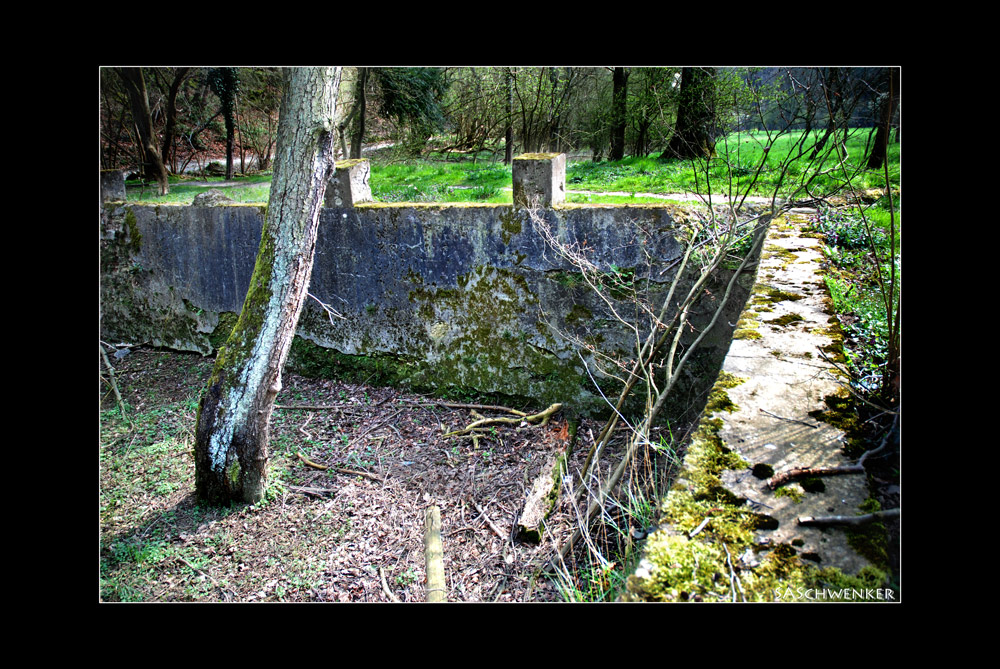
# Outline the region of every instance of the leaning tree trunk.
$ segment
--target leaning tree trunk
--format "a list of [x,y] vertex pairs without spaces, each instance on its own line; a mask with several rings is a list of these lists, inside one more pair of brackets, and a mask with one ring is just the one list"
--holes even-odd
[[152,126],[152,121],[144,78],[140,68],[123,68],[116,69],[125,85],[128,95],[133,118],[140,140],[142,156],[142,169],[144,178],[153,179],[158,182],[161,196],[167,194],[169,190],[167,169],[157,148]]
[[243,308],[235,328],[218,355],[213,373],[199,406],[196,434],[196,493],[199,500],[212,503],[235,501],[258,502],[263,496],[267,481],[269,420],[281,382],[282,371],[310,281],[319,217],[327,182],[334,168],[334,111],[341,69],[337,68],[291,68],[285,71],[286,88],[280,115],[276,157],[269,204],[255,266]]

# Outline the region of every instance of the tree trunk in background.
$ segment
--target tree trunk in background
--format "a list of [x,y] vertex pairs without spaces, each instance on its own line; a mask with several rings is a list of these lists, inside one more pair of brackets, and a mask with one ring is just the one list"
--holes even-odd
[[232,179],[233,174],[233,150],[235,130],[235,112],[236,98],[239,80],[236,67],[222,67],[211,70],[208,79],[213,92],[219,97],[221,104],[221,111],[224,117],[226,132],[226,180]]
[[363,142],[365,129],[366,113],[366,87],[368,76],[368,67],[362,67],[358,69],[358,77],[355,90],[355,109],[356,115],[352,132],[350,159],[360,159],[362,155]]
[[505,143],[505,152],[504,165],[511,165],[513,156],[513,116],[514,102],[513,75],[510,67],[505,68],[504,79],[507,99],[506,104]]
[[139,137],[141,152],[142,171],[145,179],[156,180],[160,188],[160,194],[165,196],[169,191],[168,176],[167,170],[156,145],[152,129],[152,122],[144,77],[140,68],[117,68],[116,70],[125,85],[128,95],[134,123]]
[[[868,158],[867,165],[868,169],[880,169],[887,156],[887,147],[890,135],[892,121],[899,98],[900,74],[900,67],[890,68],[886,75],[886,82],[887,90],[882,102],[880,112],[880,122],[877,129],[873,146]],[[898,128],[896,133],[898,142]]]
[[176,170],[176,165],[172,165],[173,143],[176,124],[176,98],[181,84],[184,80],[192,68],[183,67],[177,69],[172,83],[169,90],[167,103],[166,118],[166,125],[164,130],[161,155],[165,165],[169,165],[172,171]]
[[334,170],[334,113],[341,69],[337,68],[290,68],[285,71],[285,91],[281,107],[275,164],[270,198],[254,271],[240,317],[225,345],[220,349],[209,384],[200,401],[195,438],[196,492],[198,500],[219,505],[233,501],[258,502],[266,490],[270,414],[281,385],[281,375],[310,282],[319,218],[327,184]]
[[835,136],[838,126],[838,119],[841,115],[844,102],[842,94],[842,78],[838,67],[831,67],[822,81],[825,91],[825,97],[828,114],[828,125],[821,138],[814,147],[811,158],[816,159],[831,136]]
[[624,158],[627,108],[627,82],[628,74],[624,67],[614,67],[612,72],[613,82],[613,90],[611,124],[611,143],[609,159],[615,161]]
[[677,117],[673,135],[667,148],[661,156],[661,160],[676,158],[698,158],[714,155],[715,93],[715,68],[687,67],[682,70]]

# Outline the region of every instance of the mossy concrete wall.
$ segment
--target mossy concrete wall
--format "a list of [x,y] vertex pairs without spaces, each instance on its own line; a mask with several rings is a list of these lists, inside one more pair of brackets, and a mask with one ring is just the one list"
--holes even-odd
[[[444,394],[478,393],[530,398],[541,403],[559,401],[575,412],[591,414],[605,407],[582,361],[592,362],[594,352],[628,356],[636,338],[615,319],[608,304],[627,308],[630,285],[655,299],[670,283],[688,229],[686,212],[672,206],[556,206],[538,210],[544,225],[564,243],[585,245],[609,279],[625,278],[627,287],[610,279],[602,297],[585,283],[573,266],[553,250],[527,210],[509,205],[444,205],[347,203],[322,211],[310,291],[288,365],[298,372],[329,375],[351,374],[361,381],[396,383]],[[106,341],[150,344],[210,354],[223,341],[242,305],[252,271],[265,213],[261,206],[139,206],[122,204],[105,205],[102,224],[102,336]],[[732,329],[750,288],[750,276],[707,341],[691,379],[703,377],[709,387],[730,343]],[[706,323],[714,306],[709,297],[694,320]],[[706,391],[695,382],[683,391],[693,396]],[[719,275],[720,288],[730,277]]]

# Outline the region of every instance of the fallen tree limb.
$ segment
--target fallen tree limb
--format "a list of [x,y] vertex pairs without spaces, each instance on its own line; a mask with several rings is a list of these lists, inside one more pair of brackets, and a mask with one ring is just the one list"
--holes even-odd
[[400,603],[400,600],[389,588],[385,577],[383,568],[380,565],[379,570],[380,579],[383,591],[390,599],[392,601],[396,603]]
[[327,470],[332,468],[336,472],[347,475],[355,475],[365,477],[382,484],[382,480],[374,475],[367,472],[357,470],[353,470],[335,466],[322,465],[309,460],[299,452],[296,456],[306,465],[312,468],[323,471]]
[[128,418],[125,411],[125,407],[117,385],[113,367],[111,366],[103,346],[99,343],[100,352],[104,363],[109,372],[110,380],[110,384],[114,392],[119,409],[123,417]]
[[482,418],[470,424],[464,428],[447,433],[441,436],[446,437],[457,436],[465,434],[472,434],[476,429],[487,425],[504,424],[520,424],[524,422],[533,423],[540,420],[539,426],[543,426],[547,424],[552,415],[560,409],[562,405],[561,403],[555,403],[543,411],[533,415],[514,418],[501,417],[487,418]]
[[336,494],[339,490],[330,488],[322,488],[303,486],[293,486],[287,486],[288,490],[294,493],[306,495],[322,496]]
[[809,516],[801,517],[797,520],[800,525],[818,526],[839,525],[849,525],[853,526],[866,524],[886,518],[900,517],[900,508],[885,510],[857,516],[825,516],[817,517]]
[[430,406],[441,406],[449,408],[455,408],[479,410],[501,411],[524,417],[529,414],[512,408],[494,405],[489,405],[449,402],[434,400],[414,400],[404,399],[403,401],[416,404],[423,407]]
[[501,532],[487,515],[485,512],[477,503],[473,502],[474,507],[484,519],[490,528],[501,540],[506,541],[507,537]]
[[797,479],[812,476],[828,476],[864,473],[864,467],[859,464],[839,467],[797,468],[790,469],[774,476],[768,480],[768,485],[772,490],[780,486]]
[[446,602],[445,577],[443,563],[443,548],[441,534],[441,526],[440,509],[435,504],[426,509],[424,534],[425,566],[427,581],[427,602]]
[[337,411],[351,413],[355,413],[359,410],[363,410],[365,407],[350,405],[283,405],[275,404],[274,409],[295,410],[324,410]]
[[860,473],[864,473],[864,462],[867,458],[884,450],[890,436],[894,430],[899,418],[898,413],[894,418],[892,426],[883,437],[879,446],[862,454],[855,464],[837,467],[817,468],[794,468],[775,475],[768,481],[768,485],[772,490],[783,484],[796,479],[808,476],[827,476]]

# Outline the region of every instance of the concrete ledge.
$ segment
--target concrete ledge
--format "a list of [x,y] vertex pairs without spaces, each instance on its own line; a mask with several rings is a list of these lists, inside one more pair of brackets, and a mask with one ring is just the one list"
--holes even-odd
[[869,493],[864,473],[823,477],[770,489],[768,478],[794,467],[834,467],[852,464],[842,453],[846,435],[836,426],[834,407],[843,393],[836,368],[819,355],[837,356],[840,345],[839,329],[829,307],[829,297],[818,271],[821,257],[818,240],[800,235],[800,221],[776,218],[769,230],[752,295],[740,318],[734,339],[685,458],[680,476],[663,502],[660,529],[649,536],[638,570],[628,581],[626,600],[779,601],[809,590],[805,587],[821,569],[824,578],[848,587],[881,588],[884,575],[857,548],[860,544],[849,529],[798,525],[803,516],[860,515]]

